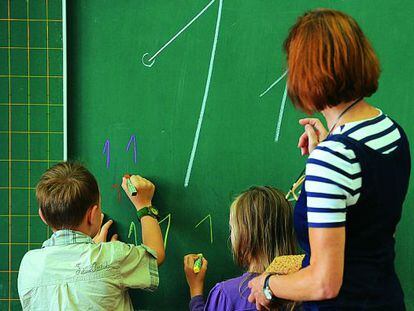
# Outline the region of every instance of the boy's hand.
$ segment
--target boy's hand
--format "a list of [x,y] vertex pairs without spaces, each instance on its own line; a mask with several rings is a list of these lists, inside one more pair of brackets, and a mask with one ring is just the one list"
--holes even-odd
[[195,273],[193,269],[195,260],[199,258],[197,254],[189,254],[184,257],[184,271],[186,276],[187,282],[190,288],[190,293],[191,297],[203,294],[204,282],[205,277],[207,269],[208,262],[203,256],[202,260],[202,264],[201,269],[199,273]]
[[154,184],[150,181],[138,175],[131,175],[130,180],[137,190],[137,196],[131,196],[128,191],[127,184],[127,178],[123,177],[122,183],[122,187],[131,201],[134,205],[137,210],[139,210],[144,207],[152,206],[152,200],[155,190]]
[[[112,225],[113,221],[114,220],[111,220],[107,221],[103,226],[102,223],[104,218],[104,214],[102,212],[101,217],[101,223],[99,231],[93,239],[94,242],[97,243],[106,242],[109,228]],[[110,242],[111,241],[117,241],[118,239],[118,235],[116,234],[114,234],[111,238]]]

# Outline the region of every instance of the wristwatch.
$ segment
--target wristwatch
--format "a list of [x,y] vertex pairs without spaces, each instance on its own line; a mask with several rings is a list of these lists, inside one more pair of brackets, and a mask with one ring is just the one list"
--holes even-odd
[[274,275],[272,274],[268,274],[265,279],[263,288],[263,292],[267,300],[272,300],[273,296],[273,293],[270,288],[269,283],[270,277]]
[[159,213],[157,209],[153,206],[149,206],[147,207],[141,208],[141,209],[137,211],[137,216],[139,221],[141,221],[141,218],[145,216],[150,216],[158,220],[159,218]]

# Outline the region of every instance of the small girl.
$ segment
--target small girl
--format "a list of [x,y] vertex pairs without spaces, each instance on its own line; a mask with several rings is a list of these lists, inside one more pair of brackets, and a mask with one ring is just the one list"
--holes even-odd
[[256,310],[256,305],[248,302],[247,298],[251,292],[247,285],[250,279],[264,272],[274,258],[278,256],[295,254],[296,246],[293,229],[292,208],[281,191],[271,187],[252,187],[237,197],[230,207],[230,223],[232,251],[235,262],[247,272],[238,277],[221,282],[215,285],[208,295],[207,301],[204,300],[203,294],[204,280],[207,268],[207,260],[203,258],[202,266],[200,272],[196,274],[193,269],[195,260],[199,257],[195,254],[190,254],[184,257],[184,269],[190,290],[191,299],[189,306],[191,311],[206,310],[218,311],[223,310]]

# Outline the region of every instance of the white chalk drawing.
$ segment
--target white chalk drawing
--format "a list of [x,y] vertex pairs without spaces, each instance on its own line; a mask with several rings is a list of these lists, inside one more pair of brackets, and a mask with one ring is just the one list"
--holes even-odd
[[148,67],[152,67],[155,62],[156,57],[167,47],[175,40],[189,27],[215,2],[215,0],[212,0],[195,16],[179,31],[167,42],[157,51],[154,55],[147,59],[149,53],[145,53],[142,57],[142,61],[143,65]]
[[[188,187],[190,179],[195,156],[197,149],[202,124],[205,111],[210,88],[211,79],[213,71],[217,44],[218,40],[222,11],[223,0],[219,0],[218,11],[217,15],[215,31],[212,48],[208,72],[204,92],[201,108],[196,130],[189,160],[185,177],[184,187]],[[149,53],[145,53],[142,57],[142,62],[144,66],[151,67],[154,65],[156,57],[158,57],[163,50],[167,47],[175,40],[198,19],[202,15],[207,11],[207,9],[217,0],[212,0],[195,16],[179,31],[156,52],[153,56],[149,57]]]
[[285,107],[287,98],[287,85],[286,83],[284,91],[280,108],[278,120],[276,128],[275,138],[275,142],[277,142],[279,141],[281,126],[283,120],[284,112]]
[[260,97],[262,97],[266,94],[275,86],[287,75],[287,70],[274,82],[264,91],[258,96]]
[[[275,142],[279,142],[281,127],[282,123],[284,114],[285,107],[287,99],[287,84],[286,82],[283,95],[280,108],[278,119],[276,127],[275,138]],[[263,97],[265,95],[275,86],[287,75],[288,71],[287,70],[275,81],[264,91],[259,95],[259,97]]]
[[217,17],[216,24],[215,32],[210,61],[208,73],[202,104],[197,126],[190,157],[185,178],[184,186],[187,187],[189,183],[196,151],[197,149],[199,138],[200,133],[204,115],[206,104],[209,92],[210,85],[214,64],[216,49],[218,40],[222,10],[223,0],[219,0],[219,4]]

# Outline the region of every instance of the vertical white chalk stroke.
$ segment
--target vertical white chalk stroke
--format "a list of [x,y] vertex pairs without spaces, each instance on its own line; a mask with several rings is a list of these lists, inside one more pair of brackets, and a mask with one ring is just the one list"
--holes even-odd
[[287,82],[285,86],[285,87],[281,104],[279,114],[278,122],[276,127],[275,142],[278,142],[280,135],[280,131],[283,118],[284,110],[287,98]]
[[219,4],[216,25],[214,38],[209,67],[207,79],[203,99],[200,114],[195,135],[192,149],[189,161],[185,178],[184,187],[188,186],[195,156],[199,139],[206,104],[209,92],[210,85],[212,73],[213,69],[217,43],[218,39],[220,23],[221,19],[222,9],[223,0],[219,0]]
[[144,66],[150,67],[154,64],[155,60],[156,57],[169,45],[179,36],[194,22],[215,2],[215,0],[213,0],[207,4],[201,11],[176,34],[166,43],[151,57],[147,60],[143,59],[150,53],[147,53],[143,54],[142,59],[141,59]]
[[263,92],[258,96],[261,97],[265,95],[267,93],[283,79],[286,75],[288,71],[287,70],[274,82]]

